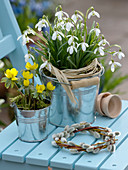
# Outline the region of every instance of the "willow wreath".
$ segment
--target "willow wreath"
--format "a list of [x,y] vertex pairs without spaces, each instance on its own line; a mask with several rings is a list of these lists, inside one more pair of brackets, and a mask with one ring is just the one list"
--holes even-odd
[[[88,152],[97,153],[101,150],[107,148],[108,151],[113,152],[114,152],[116,148],[115,144],[118,139],[115,138],[115,137],[120,135],[120,132],[117,131],[113,132],[112,131],[110,128],[106,127],[105,128],[98,126],[91,126],[91,124],[87,122],[82,122],[78,124],[74,124],[70,126],[68,124],[64,129],[64,131],[56,134],[53,134],[52,137],[54,141],[52,141],[52,145],[55,147],[57,147],[69,149],[72,154],[77,154],[81,152],[81,151]],[[67,141],[67,140],[69,137],[73,137],[77,132],[86,133],[88,132],[92,135],[97,139],[101,138],[102,136],[103,142],[99,142],[94,144],[89,145],[85,143],[81,143],[78,145],[71,141]]]

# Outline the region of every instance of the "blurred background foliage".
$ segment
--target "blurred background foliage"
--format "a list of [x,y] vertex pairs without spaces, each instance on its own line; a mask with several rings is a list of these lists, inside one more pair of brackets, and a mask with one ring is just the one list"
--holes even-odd
[[38,19],[42,17],[42,15],[47,15],[51,23],[53,21],[54,17],[55,9],[58,4],[59,4],[59,0],[10,0],[11,4],[17,20],[22,33],[23,30],[26,30],[28,25],[32,27],[37,23]]

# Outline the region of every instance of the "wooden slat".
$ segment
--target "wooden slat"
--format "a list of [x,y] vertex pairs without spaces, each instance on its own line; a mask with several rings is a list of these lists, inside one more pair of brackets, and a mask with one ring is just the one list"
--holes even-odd
[[0,159],[2,156],[2,152],[7,148],[13,143],[17,140],[18,133],[17,132],[16,122],[14,122],[11,124],[5,129],[0,133]]
[[[108,159],[111,154],[111,153],[107,151],[103,151],[97,154],[98,155],[92,154],[85,154],[76,162],[75,166],[75,170],[83,170],[84,168],[89,169],[99,169],[102,164]],[[109,124],[107,125],[114,131],[119,131],[121,132],[121,136],[117,138],[119,139],[118,140],[116,144],[117,148],[120,145],[126,136],[128,132],[128,121],[127,116],[128,112],[127,110],[121,114],[117,119],[111,119],[114,120],[113,123]],[[123,101],[123,107],[124,109],[127,108],[128,104],[127,101]],[[106,125],[106,121],[103,121],[105,119],[102,119],[102,124],[101,122],[102,126]],[[100,125],[99,123],[98,121],[98,125]]]
[[35,165],[37,166],[31,165],[29,165],[25,163],[10,162],[8,161],[0,160],[0,169],[3,170],[48,170],[48,168],[46,167],[39,166]]
[[[25,162],[26,156],[27,154],[31,152],[33,148],[34,148],[38,145],[40,144],[38,143],[31,143],[23,142],[19,140],[18,140],[12,144],[9,148],[2,153],[2,159],[4,160],[16,162],[21,162],[21,163]],[[48,127],[48,134],[50,134],[55,128],[54,126],[50,125]]]
[[16,46],[13,39],[12,35],[8,35],[6,36],[2,39],[0,41],[0,59],[7,55],[16,49]]
[[127,167],[128,169],[128,137],[119,147],[116,151],[116,152],[111,155],[101,167],[100,170],[104,170],[108,169],[111,170],[115,169],[120,170],[126,170]]
[[[80,161],[81,160],[80,156],[81,158],[81,155],[71,155],[68,150],[67,152],[65,149],[62,149],[61,151],[56,154],[53,158],[50,163],[51,163],[50,166],[54,168],[58,168],[63,169],[63,168],[68,169],[73,169],[75,163],[80,157]],[[115,119],[111,119],[107,117],[105,117],[97,116],[96,122],[92,125],[105,126],[103,127],[110,126],[118,119],[119,119],[119,117]],[[73,138],[73,140],[74,142],[79,144],[81,142],[90,143],[90,144],[94,142],[96,140],[92,137],[91,137],[84,135],[80,135],[78,136],[77,134],[77,136]],[[128,106],[128,101],[123,101],[122,105],[122,109],[121,114],[123,114],[123,112]],[[83,160],[86,160],[87,159],[88,155],[87,157],[88,154],[85,153],[84,158],[85,159],[82,159]],[[88,161],[88,168],[90,164]],[[79,160],[78,163],[80,166],[79,162]],[[76,169],[79,169],[79,165],[78,168]],[[81,170],[83,170],[82,168]],[[95,156],[96,158],[96,155]],[[90,159],[89,160],[90,162]],[[85,163],[84,164],[85,166]],[[86,159],[85,158],[86,157]]]
[[58,148],[53,147],[51,144],[52,138],[52,134],[61,132],[62,130],[62,128],[57,128],[48,138],[47,140],[43,142],[39,145],[29,154],[28,155],[26,158],[26,163],[35,165],[48,166],[49,164],[49,160],[58,152]]

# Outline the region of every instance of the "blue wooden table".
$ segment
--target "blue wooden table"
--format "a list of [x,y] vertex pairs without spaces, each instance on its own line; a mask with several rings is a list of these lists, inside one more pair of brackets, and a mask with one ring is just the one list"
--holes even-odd
[[[28,143],[22,142],[18,139],[17,132],[16,122],[14,122],[3,131],[0,134],[0,170],[47,170],[49,165],[54,170],[65,170],[69,169],[80,170],[92,170],[96,169],[105,170],[110,170],[114,169],[119,170],[128,170],[128,101],[122,101],[122,109],[121,113],[118,118],[114,119],[110,119],[106,117],[97,116],[96,122],[92,125],[96,125],[106,127],[110,127],[114,131],[120,131],[122,136],[119,136],[116,145],[116,152],[112,154],[106,150],[104,150],[97,154],[83,153],[76,155],[71,155],[69,151],[65,149],[61,149],[55,148],[51,145],[52,137],[52,133],[58,133],[64,130],[61,128],[57,128],[49,124],[49,136],[46,140],[41,143]],[[90,144],[96,142],[93,136],[84,135],[82,134],[78,134],[71,140],[76,143],[85,142]]]

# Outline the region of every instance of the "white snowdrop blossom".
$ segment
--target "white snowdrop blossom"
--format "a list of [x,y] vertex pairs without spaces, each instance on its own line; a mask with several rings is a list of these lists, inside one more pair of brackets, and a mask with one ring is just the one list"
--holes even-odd
[[104,46],[107,44],[110,45],[110,43],[105,39],[101,40],[98,44],[100,47],[101,45]]
[[42,69],[46,67],[47,67],[47,68],[51,73],[51,65],[47,62],[49,61],[46,61],[42,64],[41,65],[39,69],[40,72],[41,70]]
[[94,31],[96,33],[96,37],[97,35],[98,37],[101,32],[99,28],[95,28],[91,30],[90,33]]
[[93,10],[88,14],[88,19],[89,19],[93,16],[95,16],[99,18],[100,18],[100,14],[97,12]]
[[94,54],[96,54],[98,51],[102,57],[105,53],[104,52],[104,47],[101,46],[99,47],[94,50]]
[[1,59],[0,62],[0,69],[4,67],[4,63]]
[[73,26],[74,28],[74,25],[70,22],[66,22],[65,26],[66,24],[66,30],[69,32],[70,31]]
[[26,45],[28,42],[29,44],[29,40],[30,41],[34,43],[34,40],[28,37],[27,35],[23,34],[24,35],[19,36],[17,40],[19,40],[21,37],[23,42],[21,43],[24,45]]
[[65,22],[64,21],[60,21],[59,23],[58,21],[54,27],[54,29],[60,27],[61,27],[62,30],[66,29],[64,28],[65,24]]
[[77,54],[77,48],[75,47],[75,43],[73,42],[71,46],[67,48],[67,52],[69,52],[69,54],[73,54],[74,51],[74,49]]
[[120,51],[119,52],[115,52],[113,55],[113,56],[117,55],[120,60],[124,57],[125,57],[124,53]]
[[35,28],[38,28],[38,31],[41,31],[43,27],[48,27],[49,26],[48,22],[44,19],[41,19],[35,26]]
[[71,17],[72,20],[76,23],[79,18],[82,22],[83,19],[81,15],[77,14],[73,14]]
[[110,66],[111,64],[111,71],[114,72],[116,67],[117,66],[121,67],[121,64],[119,62],[115,62],[111,60],[109,63]]
[[63,15],[65,15],[68,19],[69,17],[69,15],[65,12],[61,10],[61,11],[56,12],[55,15],[57,18],[58,16],[58,20],[62,20]]
[[84,27],[84,24],[82,23],[80,24],[79,22],[77,25],[77,29]]
[[56,31],[55,31],[52,36],[52,40],[56,40],[58,38],[60,42],[62,39],[62,37],[64,37],[64,34],[62,32]]
[[78,48],[81,44],[82,50],[82,51],[86,51],[86,48],[90,46],[86,43],[84,42],[81,43],[77,45],[79,46],[77,46]]
[[68,43],[70,46],[73,42],[75,38],[78,42],[78,38],[77,37],[72,35],[68,35],[67,37],[70,37],[68,41]]
[[24,31],[24,35],[32,34],[35,35],[35,33],[32,29],[28,28],[28,29]]
[[35,60],[34,56],[31,54],[27,54],[23,57],[25,58],[25,62],[29,62],[28,61],[31,57],[34,61]]
[[1,105],[6,101],[4,99],[0,99],[0,105]]

